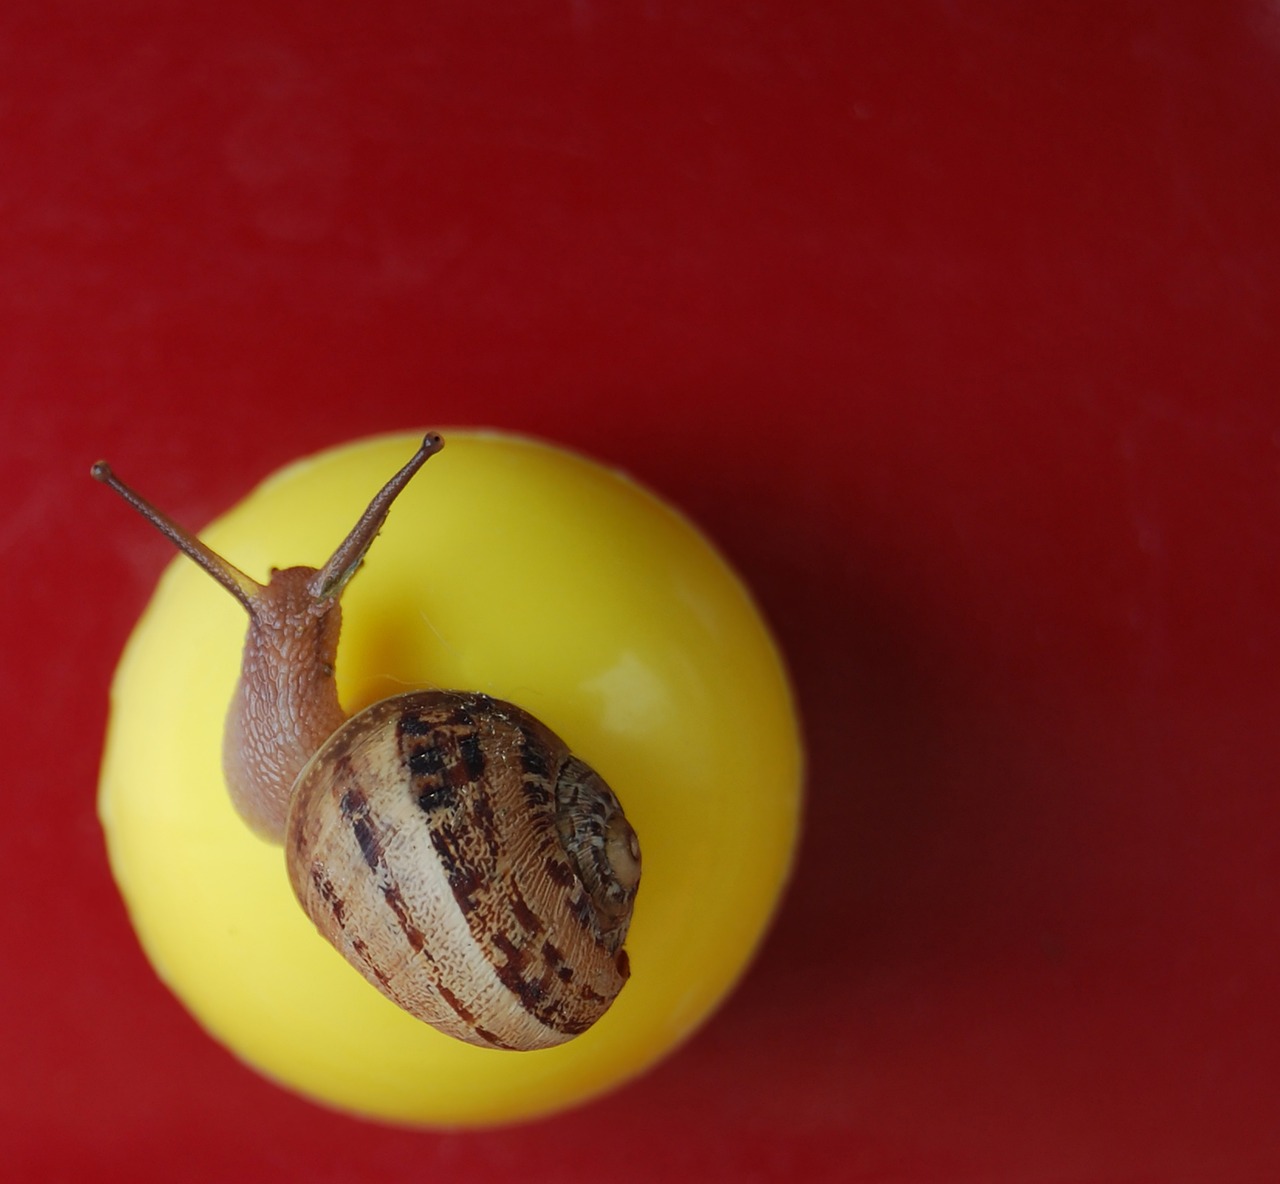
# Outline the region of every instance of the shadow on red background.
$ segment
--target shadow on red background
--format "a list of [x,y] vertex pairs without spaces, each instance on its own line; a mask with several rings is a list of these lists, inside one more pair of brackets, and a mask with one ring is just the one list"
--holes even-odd
[[[22,1179],[118,1178],[394,1180],[446,1173],[476,1179],[984,1180],[1272,1179],[1280,1170],[1276,834],[1280,427],[1275,179],[1280,173],[1280,19],[1264,4],[755,6],[509,7],[201,5],[14,5],[0,14],[0,384],[11,507],[3,522],[10,815],[3,842],[10,957],[4,958],[0,1149]],[[256,1078],[201,1034],[144,965],[108,877],[92,804],[109,672],[168,554],[87,481],[88,462],[110,453],[183,521],[205,522],[283,461],[346,437],[429,423],[485,423],[555,438],[625,467],[691,512],[754,586],[788,651],[812,755],[808,828],[792,891],[754,970],[722,1013],[680,1053],[635,1085],[572,1116],[485,1135],[393,1132],[324,1113]]]

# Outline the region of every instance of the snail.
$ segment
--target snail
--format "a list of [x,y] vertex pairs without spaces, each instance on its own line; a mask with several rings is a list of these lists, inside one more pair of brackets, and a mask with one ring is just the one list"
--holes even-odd
[[122,483],[104,461],[91,470],[240,602],[250,615],[239,678],[226,721],[222,766],[234,808],[257,834],[284,847],[292,891],[320,933],[376,988],[410,1014],[462,1041],[489,1048],[528,1050],[559,1045],[589,1028],[609,1007],[631,973],[624,945],[640,875],[640,845],[613,791],[551,729],[517,705],[474,691],[424,690],[391,696],[348,718],[340,706],[334,675],[344,587],[356,572],[400,492],[444,440],[427,432],[414,456],[384,485],[324,566],[273,569],[265,585],[247,576]]

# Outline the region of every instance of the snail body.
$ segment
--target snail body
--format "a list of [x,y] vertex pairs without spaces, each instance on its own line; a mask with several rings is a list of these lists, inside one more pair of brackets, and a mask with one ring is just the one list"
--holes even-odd
[[624,944],[640,872],[639,844],[612,790],[550,728],[516,705],[474,692],[422,691],[389,697],[347,719],[338,700],[334,672],[341,622],[340,593],[359,567],[398,493],[444,441],[429,432],[414,456],[382,489],[325,565],[274,570],[265,586],[246,576],[129,489],[101,462],[92,470],[241,602],[250,622],[224,736],[223,767],[232,801],[245,821],[264,838],[283,843],[293,892],[321,934],[378,990],[414,1016],[466,1042],[488,1047],[528,1050],[559,1044],[586,1030],[607,1010],[630,974]]

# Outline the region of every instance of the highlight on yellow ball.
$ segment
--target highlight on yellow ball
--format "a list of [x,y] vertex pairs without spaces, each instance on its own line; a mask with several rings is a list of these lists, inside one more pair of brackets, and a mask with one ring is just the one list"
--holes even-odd
[[[447,431],[446,446],[404,491],[346,593],[336,678],[348,712],[402,691],[429,687],[477,690],[518,703],[548,724],[614,788],[641,840],[643,875],[627,945],[632,976],[610,1011],[586,1034],[548,1051],[513,1053],[467,1046],[416,1021],[380,995],[321,938],[291,895],[282,850],[255,837],[235,814],[223,785],[220,743],[247,623],[244,608],[188,559],[174,558],[126,647],[114,680],[98,801],[111,867],[144,951],[160,976],[211,1035],[265,1075],[319,1102],[375,1119],[432,1126],[483,1126],[559,1111],[630,1079],[673,1049],[713,1012],[745,969],[779,900],[797,838],[803,773],[799,731],[785,671],[771,634],[738,577],[690,522],[628,478],[575,454],[530,439],[475,431]],[[269,479],[200,536],[217,551],[258,581],[275,567],[322,564],[375,492],[415,450],[421,435],[397,434],[352,443],[298,462]],[[146,492],[146,473],[128,473],[129,480]]]

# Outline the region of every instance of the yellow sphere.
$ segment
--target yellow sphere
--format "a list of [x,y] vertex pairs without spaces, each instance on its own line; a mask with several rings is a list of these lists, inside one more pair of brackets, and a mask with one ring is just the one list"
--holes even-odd
[[[159,974],[211,1034],[264,1074],[327,1105],[394,1122],[470,1127],[522,1119],[566,1108],[640,1073],[690,1034],[723,999],[751,957],[782,891],[797,836],[802,768],[798,728],[783,665],[767,629],[741,582],[687,520],[624,477],[564,450],[516,437],[453,430],[443,451],[409,484],[343,598],[344,621],[337,668],[339,692],[348,712],[403,690],[431,687],[478,690],[519,703],[552,727],[613,786],[640,838],[645,866],[628,943],[632,976],[611,1010],[590,1031],[563,1046],[527,1054],[465,1046],[409,1017],[375,991],[316,932],[291,895],[281,849],[256,838],[234,813],[221,778],[221,737],[247,622],[243,607],[186,558],[174,560],[126,647],[115,678],[98,802],[112,869],[145,952]],[[201,535],[208,544],[255,579],[265,581],[271,566],[321,565],[381,484],[409,458],[421,437],[397,434],[348,445],[286,467]]]

